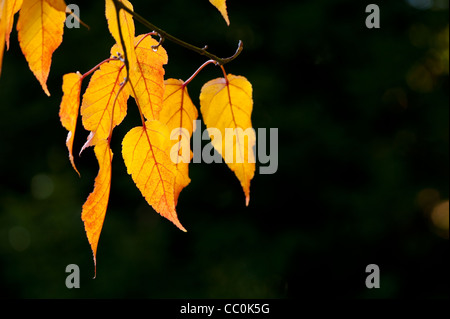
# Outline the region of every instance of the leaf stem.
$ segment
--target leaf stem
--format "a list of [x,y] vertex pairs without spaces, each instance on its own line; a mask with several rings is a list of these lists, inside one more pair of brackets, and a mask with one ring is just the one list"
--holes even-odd
[[199,67],[191,76],[190,78],[185,81],[184,80],[183,86],[187,86],[198,74],[205,66],[211,63],[213,63],[217,64],[217,61],[213,60],[208,60]]
[[193,45],[182,40],[177,38],[158,27],[154,25],[137,13],[127,7],[119,0],[113,0],[117,11],[117,9],[122,9],[131,15],[140,23],[151,30],[155,31],[164,39],[166,39],[186,48],[199,54],[207,57],[217,62],[219,65],[223,65],[232,61],[242,52],[243,48],[243,42],[239,39],[238,47],[235,53],[231,56],[227,58],[221,58],[207,51],[207,47],[200,48]]
[[223,65],[220,65],[221,68],[225,79],[226,81],[226,82],[227,87],[229,83],[228,80],[227,74]]
[[90,75],[92,73],[103,64],[110,61],[114,60],[118,60],[117,58],[113,57],[111,58],[106,59],[98,64],[90,70],[82,75],[81,80],[82,80],[86,77]]

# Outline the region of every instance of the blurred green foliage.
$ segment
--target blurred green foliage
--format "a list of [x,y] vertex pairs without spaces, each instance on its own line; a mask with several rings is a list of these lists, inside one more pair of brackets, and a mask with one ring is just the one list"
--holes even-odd
[[[134,10],[168,32],[198,46],[208,45],[211,52],[224,57],[233,54],[239,39],[244,42],[244,52],[226,67],[227,72],[246,76],[254,86],[253,126],[279,129],[279,168],[275,175],[256,175],[252,182],[250,207],[245,207],[243,192],[236,178],[225,164],[190,164],[191,183],[181,194],[178,206],[179,219],[189,232],[183,233],[149,207],[126,172],[120,152],[122,138],[129,129],[140,124],[138,112],[130,98],[128,115],[123,124],[114,131],[112,149],[114,153],[111,198],[99,245],[97,275],[95,279],[91,252],[80,217],[82,204],[92,190],[98,168],[92,149],[75,158],[81,178],[71,168],[65,146],[66,132],[60,124],[58,116],[63,74],[76,71],[85,72],[107,57],[113,41],[107,30],[103,1],[72,1],[80,6],[81,18],[91,29],[65,29],[63,44],[55,52],[48,85],[52,96],[47,97],[30,71],[18,45],[16,30],[12,33],[10,50],[5,53],[0,86],[0,297],[7,298],[344,298],[449,298],[448,205],[446,209],[447,229],[436,229],[431,218],[435,205],[449,198],[449,84],[448,1],[377,1],[381,12],[381,29],[366,29],[365,1],[228,1],[230,28],[207,0],[134,1]],[[166,77],[187,79],[206,59],[169,42],[164,42],[169,55]],[[208,80],[221,76],[221,70],[210,65],[189,86],[190,95],[197,107],[200,87]],[[372,262],[380,266],[381,289],[365,288],[365,267]],[[73,263],[81,268],[81,289],[65,288],[66,266]],[[80,126],[77,132],[75,150],[79,150],[88,134]],[[137,25],[137,34],[149,31]]]

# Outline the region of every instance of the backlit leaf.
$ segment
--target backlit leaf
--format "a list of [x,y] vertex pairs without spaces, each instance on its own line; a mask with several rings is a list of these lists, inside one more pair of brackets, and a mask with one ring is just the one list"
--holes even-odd
[[165,49],[160,45],[156,51],[151,48],[159,43],[150,36],[141,35],[135,38],[136,51],[136,63],[130,69],[130,84],[133,88],[129,90],[133,96],[146,119],[149,120],[158,119],[160,111],[162,107],[164,92],[164,70],[163,65],[167,63],[168,57]]
[[62,41],[64,28],[64,24],[66,17],[65,13],[57,10],[45,0],[24,0],[19,15],[17,26],[19,43],[22,51],[29,65],[30,69],[38,80],[46,94],[50,95],[46,84],[50,70],[52,55],[54,51],[58,48]]
[[228,17],[226,4],[226,0],[209,0],[211,4],[213,4],[219,11],[222,15],[228,26],[229,24],[230,26],[230,22]]
[[[5,37],[7,49],[9,49],[9,44],[10,34],[12,30],[14,18],[14,16],[20,9],[22,5],[23,1],[24,0],[3,0],[4,4],[4,15],[5,16],[0,19],[5,21],[2,22],[5,23]],[[0,16],[1,18],[1,13],[0,12]]]
[[6,41],[6,48],[9,49],[9,44],[10,34],[12,30],[14,18],[15,13],[19,10],[22,5],[22,0],[0,0],[0,75],[1,75],[3,55]]
[[95,71],[91,78],[88,86],[83,96],[81,108],[82,122],[85,129],[95,133],[98,139],[105,139],[109,137],[111,132],[114,127],[120,124],[126,115],[127,111],[127,101],[129,94],[126,86],[121,89],[121,84],[126,76],[126,72],[122,62],[118,60],[112,60],[101,65],[99,69]]
[[155,120],[145,122],[145,127],[136,127],[130,130],[123,139],[122,146],[122,153],[127,170],[136,185],[149,204],[154,208],[154,210],[171,221],[181,230],[186,231],[179,221],[175,209],[174,194],[175,164],[171,161],[169,153],[171,144],[169,138],[169,132],[167,126]]
[[[134,47],[135,27],[133,19],[131,15],[122,9],[119,14],[120,18],[120,22],[122,35],[124,42],[129,64],[131,66],[135,64],[136,58]],[[105,14],[108,22],[108,27],[111,34],[115,40],[119,47],[121,52],[123,52],[118,25],[116,12],[114,4],[112,0],[106,0],[105,4],[106,4]],[[120,1],[129,9],[133,10],[133,6],[129,1],[125,0]]]
[[71,73],[64,75],[63,80],[63,84],[62,88],[63,92],[63,97],[61,102],[59,115],[62,124],[69,132],[67,138],[66,143],[69,153],[69,158],[72,165],[76,172],[79,173],[75,165],[73,156],[72,151],[75,132],[77,121],[80,105],[80,95],[82,79],[82,75],[78,72],[76,73]]
[[1,74],[3,57],[5,45],[6,31],[6,5],[7,1],[5,0],[0,0],[0,76]]
[[93,192],[88,197],[82,208],[82,219],[84,223],[85,229],[93,254],[94,260],[94,264],[96,264],[96,256],[98,243],[104,220],[110,195],[111,181],[111,165],[113,154],[107,140],[102,140],[97,143],[94,148],[95,154],[99,164],[99,171],[97,176],[95,179],[95,184]]
[[214,137],[212,141],[213,146],[222,156],[229,167],[235,174],[239,180],[246,196],[246,205],[248,205],[250,197],[250,182],[254,175],[255,167],[255,158],[253,148],[256,141],[255,133],[252,127],[251,120],[251,114],[253,106],[252,91],[252,87],[249,81],[245,77],[228,74],[226,78],[217,78],[206,83],[202,88],[200,96],[200,100],[201,112],[205,123],[208,129],[217,128],[221,134],[221,139]]
[[[175,156],[171,155],[172,159],[176,158],[175,164],[177,169],[175,181],[175,203],[177,203],[179,195],[182,189],[190,183],[190,179],[188,173],[188,166],[192,156],[190,149],[186,150],[181,149],[186,145],[183,141],[190,141],[191,136],[195,128],[195,121],[198,116],[197,109],[188,95],[187,88],[182,80],[172,79],[165,80],[165,89],[163,109],[160,114],[160,121],[165,124],[169,129],[178,139],[172,142],[172,151],[176,152]],[[182,155],[187,153],[187,157]]]

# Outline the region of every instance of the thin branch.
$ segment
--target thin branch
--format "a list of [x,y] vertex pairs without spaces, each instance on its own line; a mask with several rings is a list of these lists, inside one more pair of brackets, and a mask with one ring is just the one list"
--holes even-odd
[[118,9],[122,9],[131,15],[140,23],[151,30],[155,31],[164,39],[166,39],[197,53],[205,56],[217,62],[218,64],[223,65],[232,61],[242,52],[243,48],[243,42],[239,39],[238,47],[235,53],[231,56],[227,58],[221,58],[207,51],[205,46],[204,48],[197,47],[175,37],[154,25],[144,18],[124,5],[120,0],[113,0],[117,11]]

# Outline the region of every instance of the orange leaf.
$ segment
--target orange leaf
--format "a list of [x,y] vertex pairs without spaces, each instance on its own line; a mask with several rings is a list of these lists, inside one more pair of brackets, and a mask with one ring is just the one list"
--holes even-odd
[[169,155],[170,147],[169,132],[167,126],[155,120],[145,122],[145,127],[136,127],[130,130],[123,139],[122,146],[122,153],[127,170],[138,188],[147,201],[157,212],[171,221],[181,230],[186,231],[179,221],[175,210],[174,195],[175,164],[171,160]]
[[249,81],[245,77],[228,74],[226,78],[220,78],[209,81],[202,88],[200,96],[201,113],[211,136],[213,127],[220,131],[221,138],[214,136],[212,143],[214,147],[222,156],[229,167],[235,174],[239,180],[246,196],[246,205],[248,205],[250,197],[250,182],[254,175],[255,167],[255,158],[253,147],[256,141],[255,133],[252,127],[251,120],[251,114],[253,106],[252,91],[252,87]]
[[148,120],[158,119],[160,111],[162,107],[164,92],[164,73],[163,65],[167,63],[168,57],[165,49],[160,45],[156,52],[151,48],[159,43],[150,36],[142,35],[135,38],[136,51],[136,64],[130,68],[130,84],[132,87],[131,92],[144,116]]
[[188,95],[187,88],[182,80],[169,79],[165,81],[165,89],[163,109],[160,114],[160,121],[168,126],[169,130],[178,138],[173,144],[171,151],[176,151],[175,155],[171,154],[171,157],[176,159],[175,163],[177,171],[175,181],[175,204],[177,203],[178,197],[182,189],[190,183],[190,179],[188,175],[188,166],[192,157],[190,149],[186,150],[182,149],[190,140],[192,134],[195,129],[194,125],[198,115],[197,109]]
[[222,15],[228,26],[229,24],[230,26],[230,22],[228,17],[226,4],[226,0],[209,0],[211,4],[213,4],[219,11]]
[[[131,15],[122,9],[119,14],[122,34],[126,50],[129,63],[130,66],[133,66],[136,60],[136,58],[134,46],[135,28],[133,19]],[[120,34],[118,26],[117,17],[115,6],[112,0],[106,0],[105,5],[106,5],[105,12],[106,17],[108,22],[108,27],[111,34],[115,40],[119,47],[121,52],[124,52],[122,46],[120,38]],[[129,1],[125,0],[120,1],[129,9],[133,10],[133,6]]]
[[101,65],[99,69],[95,71],[91,78],[88,86],[83,96],[81,108],[82,121],[83,125],[86,130],[94,132],[98,139],[105,139],[109,137],[114,127],[120,124],[126,115],[127,109],[127,101],[129,93],[125,85],[121,90],[121,84],[126,76],[126,72],[122,62],[118,60],[112,60]]
[[10,34],[12,30],[14,18],[15,13],[17,13],[22,5],[22,0],[0,0],[0,74],[1,76],[3,54],[4,52],[4,42],[6,42],[7,49],[9,49],[9,44]]
[[50,70],[52,55],[54,51],[58,48],[62,41],[65,20],[66,16],[64,12],[59,11],[53,7],[45,0],[24,0],[19,15],[17,26],[19,43],[23,53],[28,63],[31,70],[40,83],[45,93],[50,96],[48,89],[46,84]]
[[4,45],[6,34],[6,7],[6,0],[0,0],[0,74],[1,76],[2,64],[4,49],[5,45]]
[[[16,14],[20,9],[22,5],[23,1],[24,0],[4,0],[0,2],[0,15],[1,19],[0,20],[4,20],[0,23],[5,23],[5,37],[7,49],[9,49],[9,42],[10,34],[12,30],[15,12]],[[3,1],[3,14],[4,16],[2,17],[2,3]]]
[[95,145],[94,149],[99,165],[99,172],[95,180],[95,184],[93,192],[88,197],[82,208],[82,219],[84,223],[86,233],[93,252],[94,263],[96,266],[96,257],[97,247],[106,212],[110,194],[111,182],[111,165],[113,154],[110,148],[108,141],[102,140]]
[[72,151],[75,132],[79,110],[80,104],[80,95],[82,79],[82,75],[78,72],[76,73],[71,73],[64,75],[63,80],[63,87],[62,85],[63,95],[59,114],[62,125],[69,131],[66,142],[67,147],[69,151],[69,158],[72,165],[76,172],[80,175],[75,165],[73,156]]

